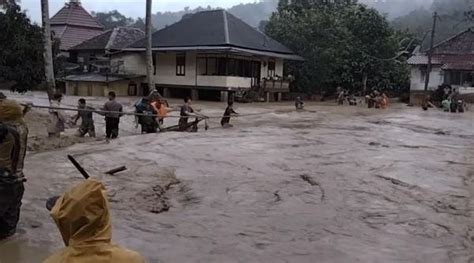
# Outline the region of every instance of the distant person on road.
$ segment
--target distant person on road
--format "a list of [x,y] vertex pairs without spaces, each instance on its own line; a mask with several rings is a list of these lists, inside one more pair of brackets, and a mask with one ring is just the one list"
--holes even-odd
[[120,247],[111,243],[112,235],[112,229],[110,218],[109,205],[107,199],[106,190],[103,184],[98,181],[91,179],[87,179],[71,189],[59,197],[50,198],[47,204],[47,208],[51,210],[51,216],[56,224],[60,232],[66,247],[58,251],[45,260],[44,263],[92,262],[97,263],[145,263],[143,257],[137,252]]
[[108,95],[109,97],[109,101],[105,103],[103,108],[101,109],[104,111],[110,111],[115,113],[107,113],[102,115],[105,115],[106,129],[106,138],[109,139],[114,139],[118,137],[119,133],[119,129],[120,117],[122,117],[122,114],[118,112],[123,112],[123,106],[119,103],[116,100],[116,96],[115,92],[111,91]]
[[451,102],[452,104],[451,100],[450,100],[447,98],[443,100],[442,103],[442,107],[444,112],[450,112],[451,108]]
[[[65,131],[65,124],[66,118],[64,114],[61,110],[57,109],[50,109],[49,112],[49,116],[48,125],[47,129],[49,138],[50,137],[60,137],[60,133]],[[62,95],[60,94],[55,94],[52,99],[50,103],[50,106],[56,108],[60,108],[61,106]]]
[[230,124],[230,122],[231,116],[235,114],[235,115],[238,114],[238,113],[234,111],[233,106],[233,101],[229,101],[228,104],[228,105],[221,120],[221,124],[223,128],[230,128],[234,126]]
[[384,93],[382,93],[380,101],[380,105],[382,109],[384,109],[388,108],[389,103],[389,99],[387,95]]
[[24,114],[28,113],[29,107],[26,107],[22,110],[20,105],[14,101],[8,100],[4,94],[0,92],[0,240],[5,239],[15,234],[20,215],[20,208],[22,203],[22,199],[24,191],[24,183],[26,180],[23,171],[24,161],[26,153],[27,147],[28,129],[23,119]]
[[303,110],[304,108],[304,103],[301,97],[298,96],[295,101],[295,106],[296,110]]
[[78,119],[82,119],[81,125],[80,126],[76,134],[79,137],[84,137],[87,133],[91,137],[95,137],[95,129],[93,117],[93,112],[95,109],[87,105],[85,99],[82,98],[78,100],[78,109],[79,109],[78,113],[74,118],[74,124],[77,124]]

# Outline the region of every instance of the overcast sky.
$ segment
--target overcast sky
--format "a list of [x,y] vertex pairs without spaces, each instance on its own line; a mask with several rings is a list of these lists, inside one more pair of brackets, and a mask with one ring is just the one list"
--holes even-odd
[[[145,0],[81,0],[82,5],[89,11],[104,11],[117,10],[123,14],[134,18],[139,17],[143,17],[145,12]],[[160,11],[175,11],[180,10],[187,6],[194,8],[200,6],[204,7],[209,5],[213,7],[221,7],[226,8],[241,3],[249,3],[259,1],[257,0],[153,0],[153,13]],[[32,20],[39,23],[41,21],[40,4],[40,0],[20,0],[20,3],[23,9],[26,9]],[[50,8],[50,16],[54,15],[64,4],[67,0],[49,0]]]

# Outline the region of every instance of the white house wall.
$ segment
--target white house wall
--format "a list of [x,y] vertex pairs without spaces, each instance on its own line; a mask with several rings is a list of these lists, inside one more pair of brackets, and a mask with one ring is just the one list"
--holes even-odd
[[[421,73],[420,67],[416,66],[412,66],[411,69],[410,87],[412,91],[417,91],[424,90],[425,81]],[[440,67],[433,67],[433,68],[430,75],[430,81],[428,86],[430,90],[435,90],[438,86],[443,84],[444,80],[444,76],[442,75],[442,71]]]
[[283,77],[283,70],[284,64],[283,59],[276,59],[275,68],[275,74],[279,76]]
[[[185,76],[176,76],[176,53],[169,53],[159,53],[155,54],[156,58],[156,74],[154,75],[155,83],[165,85],[172,85],[195,86],[197,81],[199,86],[222,87],[251,87],[251,78],[227,76],[206,76],[198,75],[196,80],[196,74],[197,52],[188,52],[186,55],[186,61]],[[113,64],[117,64],[120,60],[124,63],[120,68],[120,73],[146,75],[146,66],[145,53],[140,53],[125,53],[113,55],[111,59]],[[270,58],[261,58],[261,79],[268,77],[268,62]],[[275,59],[275,74],[279,76],[283,76],[284,59]],[[205,72],[198,68],[198,72]]]
[[111,61],[112,66],[113,65],[117,65],[122,60],[123,64],[120,68],[120,73],[135,74],[142,75],[146,75],[146,64],[145,53],[121,53],[123,54],[119,54],[112,56]]
[[161,53],[157,54],[157,66],[155,78],[155,84],[174,85],[178,85],[191,86],[196,85],[196,52],[188,52],[186,55],[185,76],[176,76],[176,53]]
[[249,88],[251,87],[252,79],[250,78],[240,77],[228,76],[227,78],[226,76],[226,81],[227,87],[238,88]]

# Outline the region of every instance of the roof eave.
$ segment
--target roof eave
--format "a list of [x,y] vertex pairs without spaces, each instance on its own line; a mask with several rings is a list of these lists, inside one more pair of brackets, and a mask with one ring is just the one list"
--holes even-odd
[[[175,47],[169,46],[171,47],[153,47],[151,51],[160,51],[164,52],[169,51],[221,51],[234,52],[239,53],[239,52],[262,56],[267,56],[286,59],[289,60],[302,61],[306,60],[302,57],[293,53],[280,53],[269,51],[256,50],[244,48],[237,47],[223,46],[185,46]],[[125,48],[121,51],[128,52],[143,52],[147,49],[140,47],[131,47],[129,48]]]

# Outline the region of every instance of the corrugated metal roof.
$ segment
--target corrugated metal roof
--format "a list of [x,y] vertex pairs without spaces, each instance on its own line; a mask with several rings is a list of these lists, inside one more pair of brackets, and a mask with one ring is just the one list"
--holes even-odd
[[[201,12],[185,17],[180,21],[174,24],[154,33],[152,38],[153,48],[172,48],[208,46],[223,47],[233,47],[265,52],[279,53],[280,54],[294,55],[293,51],[254,28],[253,28],[241,20],[224,10],[214,10]],[[143,39],[130,46],[132,48],[145,49],[145,40]]]
[[104,27],[81,6],[80,2],[75,2],[71,1],[71,2],[65,4],[65,6],[54,15],[50,20],[51,25],[73,25],[83,27],[93,28],[102,30]]

